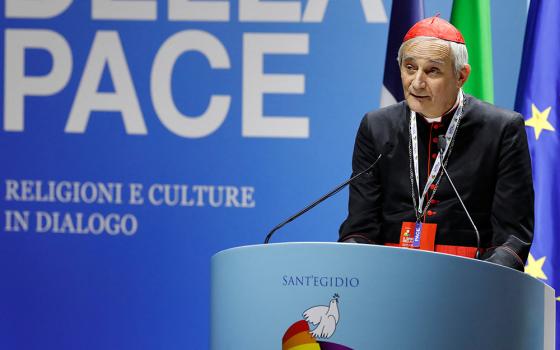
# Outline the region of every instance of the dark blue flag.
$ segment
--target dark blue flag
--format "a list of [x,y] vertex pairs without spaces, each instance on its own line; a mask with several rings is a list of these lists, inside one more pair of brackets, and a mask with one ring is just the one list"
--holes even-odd
[[[516,110],[524,115],[532,162],[535,193],[535,237],[526,268],[527,273],[542,280],[554,288],[558,298],[560,289],[560,138],[559,134],[560,124],[560,66],[558,59],[560,52],[560,0],[531,0],[526,29],[523,55],[516,101]],[[560,335],[557,322],[556,334]],[[555,348],[560,349],[560,341]]]
[[383,107],[395,103],[404,99],[402,83],[400,77],[400,70],[396,60],[399,48],[407,31],[417,22],[424,17],[423,0],[395,0],[392,5],[390,22],[387,46],[385,62],[385,67],[380,105]]

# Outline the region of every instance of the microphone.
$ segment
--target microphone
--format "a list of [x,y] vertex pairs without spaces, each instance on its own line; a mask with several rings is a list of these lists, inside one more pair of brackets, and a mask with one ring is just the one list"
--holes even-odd
[[443,153],[446,147],[447,141],[444,135],[440,135],[438,138],[438,145],[440,157],[441,162],[440,163],[443,171],[451,185],[453,189],[455,194],[463,208],[476,234],[477,242],[477,248],[475,256],[475,260],[480,258],[480,235],[478,230],[459,194],[446,169],[444,165],[443,157]]
[[290,222],[309,211],[322,202],[340,191],[346,186],[353,181],[360,177],[364,174],[370,171],[378,162],[382,158],[383,154],[388,154],[392,149],[394,145],[387,143],[385,146],[385,153],[380,153],[373,163],[364,170],[345,181],[324,195],[293,215],[276,226],[268,233],[264,241],[264,244],[268,244],[273,234],[278,230]]

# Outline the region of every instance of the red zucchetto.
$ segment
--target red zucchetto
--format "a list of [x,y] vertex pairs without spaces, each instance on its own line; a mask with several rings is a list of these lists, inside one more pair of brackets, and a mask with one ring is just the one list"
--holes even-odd
[[427,18],[420,21],[413,25],[406,34],[403,40],[405,42],[410,39],[421,36],[432,37],[455,42],[462,44],[466,44],[460,31],[447,21],[436,16],[433,17]]

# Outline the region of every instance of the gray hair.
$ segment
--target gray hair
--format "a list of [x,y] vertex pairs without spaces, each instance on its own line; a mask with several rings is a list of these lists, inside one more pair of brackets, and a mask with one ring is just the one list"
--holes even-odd
[[399,64],[399,68],[401,66],[403,57],[402,57],[404,49],[405,44],[412,44],[416,42],[423,41],[437,41],[448,44],[451,52],[451,58],[453,62],[455,74],[459,75],[461,71],[468,63],[468,54],[467,50],[466,45],[450,41],[443,40],[438,38],[423,36],[419,36],[402,43],[398,51],[398,55],[397,60]]

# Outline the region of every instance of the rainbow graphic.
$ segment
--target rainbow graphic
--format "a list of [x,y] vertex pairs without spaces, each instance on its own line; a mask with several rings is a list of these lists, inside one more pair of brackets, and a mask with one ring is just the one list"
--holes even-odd
[[310,329],[308,323],[303,319],[292,324],[285,333],[282,340],[282,350],[353,350],[350,348],[339,344],[322,341],[317,341],[310,333]]

